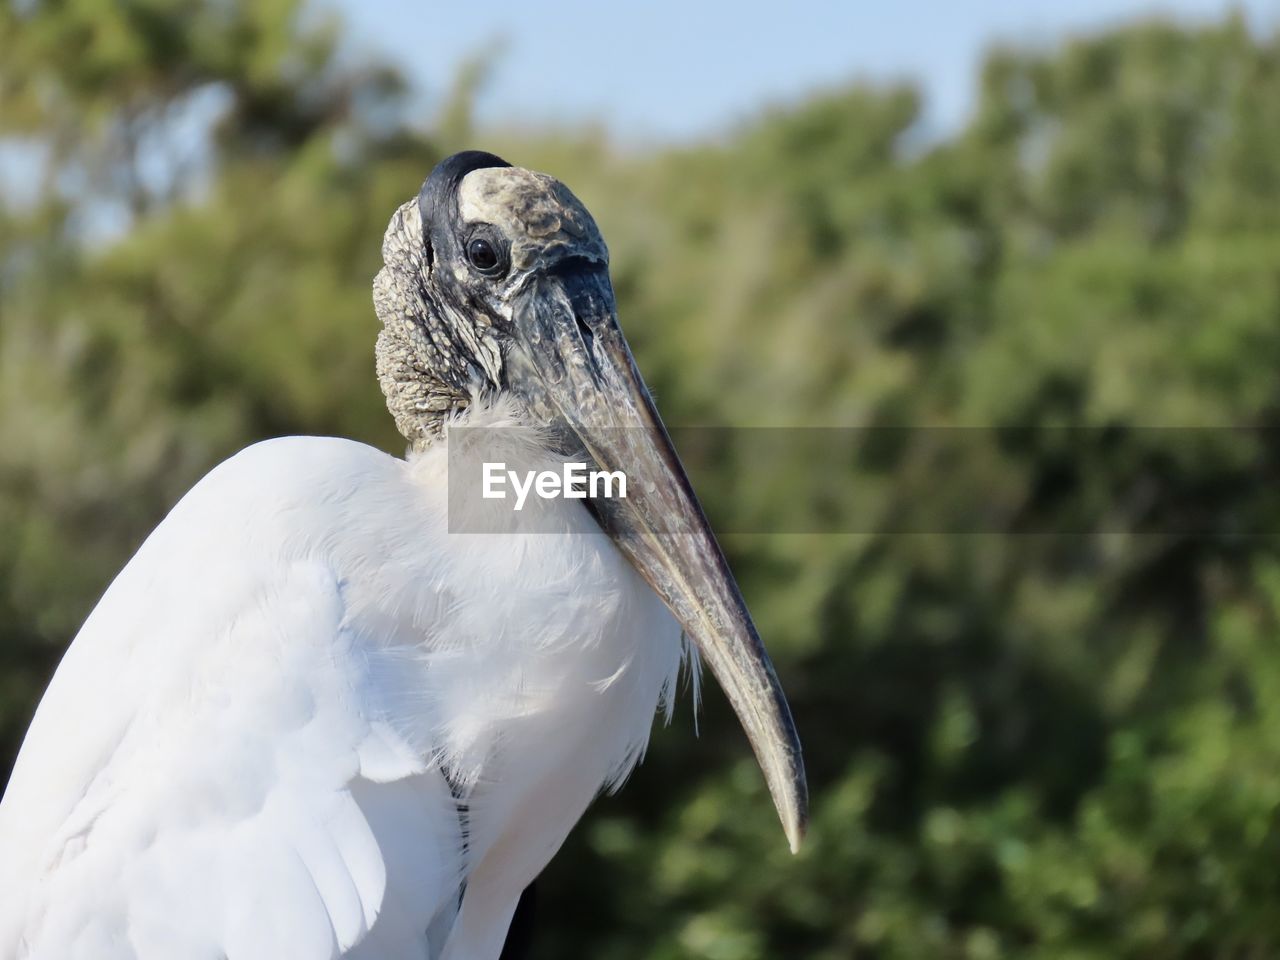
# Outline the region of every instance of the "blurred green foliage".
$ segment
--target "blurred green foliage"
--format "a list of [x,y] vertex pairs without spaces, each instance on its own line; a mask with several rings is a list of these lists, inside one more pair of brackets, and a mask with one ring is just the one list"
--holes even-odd
[[[991,446],[979,475],[949,471],[911,442],[856,459],[835,492],[871,519],[864,534],[738,536],[725,544],[791,697],[810,765],[814,820],[806,849],[791,858],[745,745],[718,693],[708,694],[698,739],[686,707],[621,795],[600,801],[543,877],[538,956],[615,958],[1251,958],[1280,953],[1280,377],[1280,37],[1253,36],[1238,18],[1207,27],[1142,24],[1046,50],[992,52],[973,122],[943,143],[922,142],[915,91],[851,86],[763,115],[717,143],[620,151],[592,130],[472,136],[467,105],[478,75],[470,69],[430,134],[410,125],[395,71],[343,54],[339,26],[288,0],[6,0],[0,7],[0,149],[33,157],[31,183],[0,198],[0,753],[7,769],[49,671],[106,584],[171,504],[211,465],[253,439],[293,432],[342,434],[397,449],[372,372],[371,282],[385,220],[442,154],[475,144],[560,176],[589,204],[610,242],[624,325],[670,423],[985,426]],[[713,514],[755,529],[789,530],[806,505],[754,486],[729,457],[715,467]],[[990,534],[900,534],[904,517],[935,530],[980,510]],[[214,118],[208,138],[189,129],[192,116]]]

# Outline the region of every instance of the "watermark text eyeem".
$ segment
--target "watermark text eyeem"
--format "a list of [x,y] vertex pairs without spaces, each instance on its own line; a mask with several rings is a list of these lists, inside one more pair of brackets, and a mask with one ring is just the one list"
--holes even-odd
[[588,470],[585,462],[566,462],[561,465],[561,470],[523,471],[508,470],[505,461],[482,463],[482,496],[486,499],[507,499],[509,486],[515,495],[514,511],[521,511],[531,491],[542,499],[565,499],[608,498],[627,499],[627,478],[623,471]]

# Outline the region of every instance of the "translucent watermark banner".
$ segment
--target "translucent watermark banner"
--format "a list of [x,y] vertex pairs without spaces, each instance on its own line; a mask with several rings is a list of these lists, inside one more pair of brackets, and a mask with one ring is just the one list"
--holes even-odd
[[[715,532],[724,534],[835,533],[1091,535],[1109,533],[1247,537],[1280,535],[1280,429],[1269,427],[928,427],[784,428],[681,427],[669,430],[672,443]],[[654,441],[645,431],[598,432],[592,449],[614,451],[613,461],[603,463],[570,434],[511,427],[455,427],[449,434],[449,529],[456,533],[543,533],[598,532],[598,527],[583,520],[613,509],[624,510],[676,479],[641,455]],[[693,516],[671,509],[651,517],[656,535],[689,532]]]

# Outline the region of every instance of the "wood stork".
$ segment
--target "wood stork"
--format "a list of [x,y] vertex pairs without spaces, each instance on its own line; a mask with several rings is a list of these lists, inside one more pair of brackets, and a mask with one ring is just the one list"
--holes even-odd
[[[33,719],[0,808],[0,957],[36,960],[314,960],[329,958],[495,960],[522,891],[542,870],[595,795],[624,777],[643,753],[656,708],[669,702],[689,637],[717,677],[752,742],[793,850],[804,832],[807,798],[799,745],[782,692],[741,597],[637,370],[617,322],[604,241],[584,205],[559,181],[474,150],[445,159],[389,223],[373,300],[383,327],[375,350],[380,384],[410,451],[404,461],[350,440],[293,437],[255,444],[213,470],[178,503],[112,584],[66,653]],[[597,464],[633,478],[632,495],[606,503],[548,500],[537,508],[561,535],[449,533],[446,473],[449,430],[458,425],[531,425],[548,456],[579,444]]]

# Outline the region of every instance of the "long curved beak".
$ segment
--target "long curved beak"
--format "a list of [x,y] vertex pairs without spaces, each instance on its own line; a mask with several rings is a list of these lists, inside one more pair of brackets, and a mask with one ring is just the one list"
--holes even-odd
[[785,696],[735,581],[638,370],[620,328],[606,266],[572,258],[548,272],[533,275],[519,296],[513,320],[521,349],[512,357],[512,387],[521,391],[536,412],[562,421],[603,471],[623,471],[627,480],[627,498],[590,500],[603,528],[672,611],[723,688],[757,756],[793,853],[799,846],[807,823],[807,788],[800,743]]

